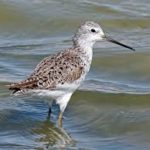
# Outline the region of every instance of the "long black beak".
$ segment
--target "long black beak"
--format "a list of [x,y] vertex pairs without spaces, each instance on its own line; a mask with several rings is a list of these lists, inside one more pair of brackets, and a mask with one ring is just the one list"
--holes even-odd
[[133,51],[135,51],[135,49],[129,46],[119,42],[115,40],[110,37],[106,36],[104,36],[104,38],[105,40],[119,45],[129,49]]

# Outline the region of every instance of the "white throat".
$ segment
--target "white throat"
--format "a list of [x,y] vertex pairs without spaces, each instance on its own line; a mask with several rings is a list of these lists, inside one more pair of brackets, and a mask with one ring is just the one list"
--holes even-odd
[[93,49],[93,45],[96,43],[92,41],[88,41],[84,39],[80,39],[78,42],[78,44],[81,48],[86,49]]
[[75,47],[80,47],[84,49],[92,49],[94,44],[95,44],[95,41],[92,41],[87,38],[86,36],[86,38],[80,37],[76,37],[76,35],[73,39],[74,48]]
[[79,39],[75,39],[73,40],[74,44],[74,47],[80,47],[83,51],[85,56],[88,60],[87,59],[87,63],[91,63],[93,54],[93,46],[95,43],[95,41],[88,41],[87,39],[81,38],[77,38]]

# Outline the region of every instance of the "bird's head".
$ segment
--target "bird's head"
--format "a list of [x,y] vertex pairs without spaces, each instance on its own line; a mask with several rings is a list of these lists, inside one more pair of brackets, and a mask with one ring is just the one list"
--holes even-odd
[[108,36],[107,37],[99,24],[91,21],[87,21],[82,24],[81,25],[78,29],[76,34],[75,35],[73,39],[74,44],[78,46],[82,46],[83,45],[89,47],[87,46],[91,47],[93,46],[95,42],[104,40],[110,42],[114,43],[129,49],[134,51],[135,50],[131,47],[117,41]]

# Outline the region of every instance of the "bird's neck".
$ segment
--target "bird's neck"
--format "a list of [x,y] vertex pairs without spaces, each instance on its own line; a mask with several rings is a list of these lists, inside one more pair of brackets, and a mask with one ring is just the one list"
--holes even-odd
[[82,55],[84,57],[85,61],[88,61],[86,62],[90,64],[92,60],[93,52],[93,47],[94,43],[92,42],[88,42],[85,40],[76,40],[78,41],[74,41],[73,44],[74,49],[78,49],[79,51],[79,55]]
[[93,49],[93,45],[96,43],[93,41],[89,41],[88,38],[79,38],[81,37],[76,38],[76,35],[73,39],[73,43],[74,47],[79,47],[83,49],[88,49],[86,50],[91,49]]

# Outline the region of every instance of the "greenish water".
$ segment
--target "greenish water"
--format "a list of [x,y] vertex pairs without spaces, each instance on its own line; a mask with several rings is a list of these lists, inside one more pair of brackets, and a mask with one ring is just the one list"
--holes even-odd
[[[114,0],[110,1],[106,0],[83,1],[79,0],[64,0],[60,1],[56,0],[36,0],[32,1],[26,0],[1,0],[0,3],[0,149],[5,150],[9,150],[26,149],[30,150],[35,149],[39,150],[52,149],[57,149],[100,150],[98,149],[107,150],[150,150],[150,135],[149,131],[150,125],[150,71],[149,67],[150,61],[150,5],[148,0],[131,0],[133,1]],[[91,70],[85,81],[77,92],[73,95],[64,115],[64,122],[63,129],[58,129],[54,122],[57,120],[57,110],[54,106],[54,113],[52,117],[52,122],[46,121],[48,107],[42,98],[24,97],[17,97],[11,96],[5,85],[11,82],[16,82],[26,78],[32,71],[38,62],[44,57],[59,51],[70,46],[72,36],[81,22],[86,20],[92,20],[101,24],[107,34],[118,40],[134,47],[137,52],[132,52],[119,46],[104,42],[100,42],[95,45],[94,52],[94,56]]]

